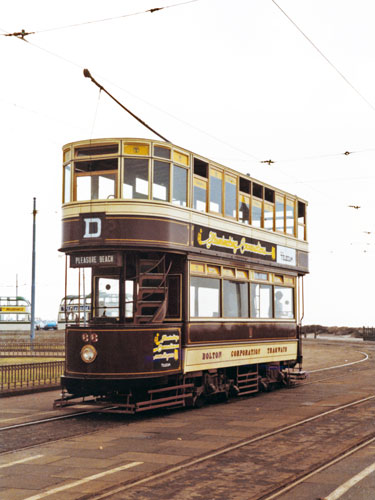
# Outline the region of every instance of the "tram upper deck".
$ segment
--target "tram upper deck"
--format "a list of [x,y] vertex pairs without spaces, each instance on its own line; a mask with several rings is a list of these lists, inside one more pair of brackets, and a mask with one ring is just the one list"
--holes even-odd
[[67,144],[63,148],[63,233],[62,250],[76,256],[76,266],[90,264],[83,259],[92,258],[105,259],[106,255],[79,256],[77,252],[85,248],[152,247],[184,251],[199,254],[213,254],[257,261],[280,267],[293,268],[302,274],[308,271],[306,217],[307,204],[304,200],[172,144],[153,140],[129,138],[85,140]]

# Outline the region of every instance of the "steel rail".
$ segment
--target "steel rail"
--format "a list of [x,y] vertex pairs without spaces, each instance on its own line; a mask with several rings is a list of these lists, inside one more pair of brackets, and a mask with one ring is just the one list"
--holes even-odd
[[363,442],[357,444],[346,450],[343,454],[331,459],[324,464],[320,465],[314,469],[295,480],[277,490],[272,493],[269,493],[259,498],[258,500],[272,500],[289,491],[311,477],[323,471],[348,457],[357,452],[363,448],[375,442],[375,437],[372,437]]
[[[58,420],[62,420],[89,414],[96,413],[96,410],[88,410],[86,411],[82,411],[74,413],[70,413],[65,415],[61,415],[39,420],[26,422],[12,425],[4,427],[0,427],[0,432],[24,427],[47,423]],[[111,409],[116,408],[112,406],[106,409]]]

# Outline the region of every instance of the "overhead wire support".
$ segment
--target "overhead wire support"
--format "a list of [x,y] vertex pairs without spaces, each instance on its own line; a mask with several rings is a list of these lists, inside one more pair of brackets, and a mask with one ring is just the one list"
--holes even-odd
[[155,134],[163,140],[167,142],[171,142],[169,140],[164,137],[152,128],[136,115],[127,108],[119,101],[112,95],[99,83],[93,78],[89,70],[84,68],[83,73],[86,78],[90,78],[93,83],[102,91],[104,92],[112,99],[123,109],[127,112],[134,118],[149,130]]
[[26,32],[23,28],[20,32],[8,33],[7,33],[2,36],[6,36],[8,37],[13,36],[23,40],[26,41],[28,41],[24,38],[29,35],[35,34],[35,32]]

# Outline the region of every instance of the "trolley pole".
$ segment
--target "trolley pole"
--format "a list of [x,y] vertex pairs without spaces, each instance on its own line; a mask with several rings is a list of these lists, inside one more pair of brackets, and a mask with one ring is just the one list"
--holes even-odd
[[36,206],[36,199],[34,196],[33,201],[33,228],[32,251],[32,273],[31,296],[31,322],[30,339],[32,344],[35,337],[35,263],[36,249],[35,251],[36,245],[36,213],[37,215]]

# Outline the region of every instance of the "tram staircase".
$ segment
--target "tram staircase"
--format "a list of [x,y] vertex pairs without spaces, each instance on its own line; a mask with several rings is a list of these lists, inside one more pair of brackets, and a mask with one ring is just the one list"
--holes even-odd
[[140,261],[139,284],[137,298],[137,305],[135,315],[135,322],[139,324],[162,322],[167,312],[168,292],[167,280],[171,267],[172,261],[166,270],[165,265],[165,255],[160,261],[144,259]]

